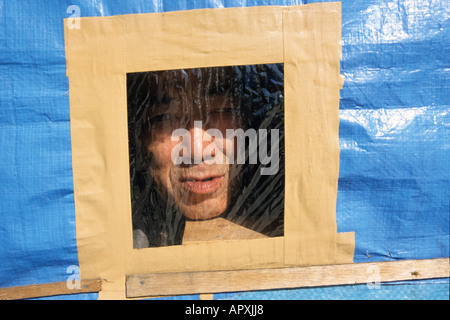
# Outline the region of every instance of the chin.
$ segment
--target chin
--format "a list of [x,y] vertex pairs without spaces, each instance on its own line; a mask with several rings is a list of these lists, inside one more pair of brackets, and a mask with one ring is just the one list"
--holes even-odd
[[186,218],[193,220],[204,220],[216,218],[226,211],[228,202],[216,203],[212,203],[212,201],[205,201],[204,203],[196,204],[197,205],[186,206],[180,209],[180,210]]

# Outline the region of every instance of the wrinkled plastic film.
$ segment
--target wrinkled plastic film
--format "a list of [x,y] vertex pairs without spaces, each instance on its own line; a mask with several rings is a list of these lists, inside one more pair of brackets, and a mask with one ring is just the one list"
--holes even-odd
[[127,75],[131,194],[134,247],[140,248],[184,244],[187,237],[200,241],[282,236],[284,232],[284,77],[283,64],[272,64],[175,70],[131,73]]

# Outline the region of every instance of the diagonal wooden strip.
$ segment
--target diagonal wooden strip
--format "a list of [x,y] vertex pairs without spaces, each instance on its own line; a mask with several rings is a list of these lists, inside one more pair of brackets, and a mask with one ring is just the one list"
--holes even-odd
[[439,278],[449,277],[449,258],[440,258],[438,259],[416,260],[406,260],[387,262],[359,263],[336,265],[315,266],[244,270],[165,273],[142,274],[128,275],[126,279],[126,295],[130,298],[135,297],[190,294],[228,292],[307,287],[354,284],[408,280]]
[[0,300],[13,300],[33,298],[50,296],[61,295],[75,294],[82,293],[90,293],[97,292],[101,291],[101,279],[93,279],[91,280],[80,280],[80,286],[72,289],[68,287],[67,282],[60,282],[44,284],[39,284],[24,286],[20,286],[4,288],[0,288]]

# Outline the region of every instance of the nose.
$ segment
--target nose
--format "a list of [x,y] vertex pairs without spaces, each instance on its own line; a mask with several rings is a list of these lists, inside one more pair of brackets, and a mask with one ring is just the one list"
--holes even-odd
[[199,164],[210,158],[215,156],[215,150],[213,149],[211,154],[204,155],[204,151],[211,142],[211,138],[208,134],[203,126],[202,121],[194,121],[194,125],[190,127],[189,131],[191,142],[190,149],[190,153],[191,159],[193,164]]

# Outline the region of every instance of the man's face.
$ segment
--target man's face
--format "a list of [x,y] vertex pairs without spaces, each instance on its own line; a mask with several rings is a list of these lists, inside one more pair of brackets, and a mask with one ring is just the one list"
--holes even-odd
[[[150,156],[149,170],[158,191],[165,200],[174,204],[188,219],[209,219],[220,215],[226,210],[239,182],[240,171],[234,161],[226,160],[226,150],[234,147],[234,142],[226,139],[226,129],[236,129],[241,127],[239,104],[235,99],[232,90],[232,75],[219,69],[194,69],[190,70],[169,71],[162,73],[157,82],[158,87],[154,101],[149,107],[146,119],[148,127],[144,141]],[[172,138],[172,133],[177,129],[185,129],[190,135],[190,146],[188,154],[183,154],[184,159],[191,157],[192,161],[176,165],[172,157],[173,148],[181,142]],[[216,129],[222,133],[223,139],[212,137],[205,131],[209,129]],[[207,157],[213,157],[222,161],[207,162]],[[197,126],[201,120],[201,127]],[[211,148],[214,144],[217,148]]]

